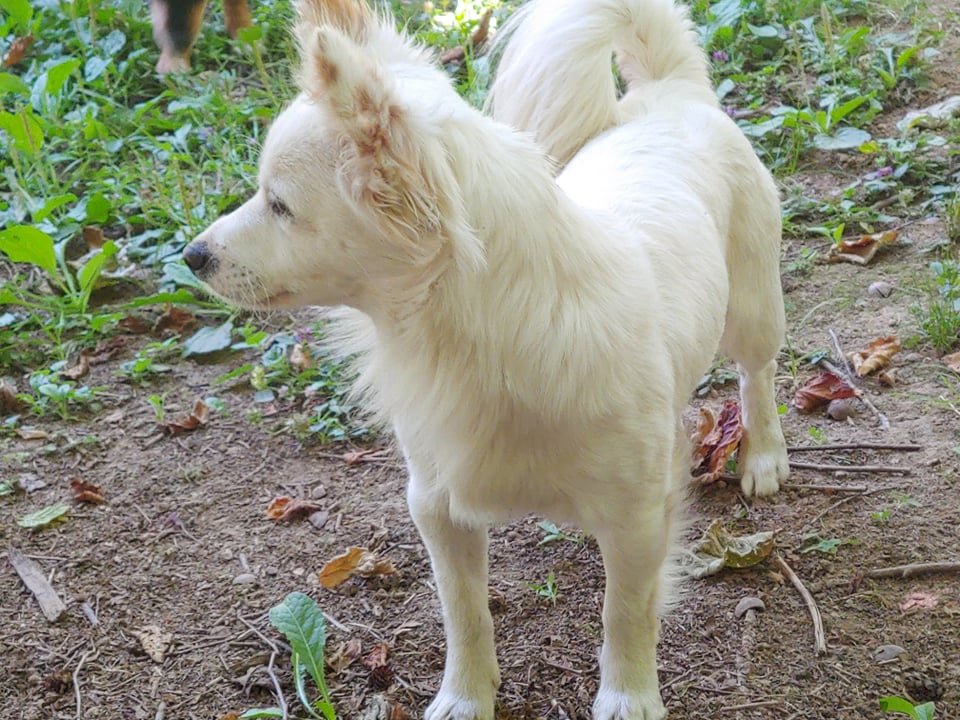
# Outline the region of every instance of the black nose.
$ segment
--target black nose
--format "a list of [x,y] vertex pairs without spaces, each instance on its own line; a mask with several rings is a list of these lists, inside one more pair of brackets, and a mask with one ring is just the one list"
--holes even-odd
[[216,266],[216,261],[213,255],[210,253],[206,242],[202,241],[194,241],[187,245],[183,252],[183,258],[185,262],[195,275],[201,279],[210,275],[214,270]]

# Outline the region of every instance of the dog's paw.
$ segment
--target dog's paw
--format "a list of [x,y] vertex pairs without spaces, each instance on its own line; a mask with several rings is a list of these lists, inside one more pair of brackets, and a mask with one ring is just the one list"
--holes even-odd
[[741,488],[746,496],[769,496],[778,492],[783,481],[787,479],[789,472],[789,463],[785,445],[782,440],[778,442],[770,443],[771,447],[760,447],[751,443],[744,461],[741,482]]
[[447,691],[442,688],[424,713],[424,720],[494,720],[494,698],[492,694],[489,699],[476,697],[465,697],[454,692]]
[[601,688],[594,702],[593,713],[594,720],[662,720],[666,717],[667,713],[658,692],[631,694]]

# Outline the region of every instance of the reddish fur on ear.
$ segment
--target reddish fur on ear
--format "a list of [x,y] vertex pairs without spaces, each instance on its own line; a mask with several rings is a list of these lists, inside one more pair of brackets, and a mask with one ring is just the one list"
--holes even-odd
[[[365,0],[298,0],[296,7],[299,20],[299,25],[314,28],[325,25],[336,27],[357,42],[362,42],[366,38],[368,30],[376,20],[375,15]],[[302,30],[298,27],[298,34]]]

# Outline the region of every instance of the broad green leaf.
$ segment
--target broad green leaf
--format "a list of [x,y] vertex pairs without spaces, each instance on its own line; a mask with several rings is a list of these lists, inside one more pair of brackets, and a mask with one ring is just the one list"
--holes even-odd
[[813,143],[816,148],[822,150],[849,150],[858,148],[865,143],[871,140],[871,134],[864,130],[845,126],[832,135],[818,135],[814,137]]
[[283,718],[283,711],[279,708],[252,708],[243,713],[239,717],[240,720],[248,720],[262,718]]
[[19,76],[9,73],[4,72],[0,74],[0,94],[13,94],[17,93],[29,96],[30,88]]
[[33,12],[28,0],[0,0],[0,8],[18,23],[25,26],[31,20]]
[[99,42],[99,49],[107,55],[111,57],[117,54],[124,46],[126,42],[126,36],[122,31],[115,29],[108,34],[104,39]]
[[311,716],[320,720],[324,720],[314,709],[313,704],[307,695],[305,681],[306,671],[304,663],[300,654],[293,650],[292,657],[292,670],[296,693],[301,703],[307,710]]
[[32,213],[32,218],[34,222],[39,223],[46,219],[54,211],[65,204],[76,201],[77,197],[71,193],[67,193],[49,197],[42,207]]
[[0,112],[0,129],[7,133],[14,148],[19,151],[31,156],[35,155],[40,149],[43,143],[43,130],[37,118],[31,108],[25,107],[15,114],[7,112]]
[[754,37],[765,39],[778,38],[779,32],[777,28],[771,25],[758,26],[747,23],[747,27],[748,29]]
[[78,279],[80,286],[81,292],[87,293],[93,288],[103,269],[104,265],[107,260],[118,252],[118,246],[112,241],[106,241],[99,252],[90,257],[78,273]]
[[935,706],[933,702],[927,702],[920,705],[914,707],[918,720],[934,720]]
[[219,351],[230,347],[232,343],[232,336],[233,326],[230,320],[216,327],[202,327],[184,342],[184,358],[193,355],[201,355]]
[[313,599],[299,591],[288,594],[282,603],[269,610],[269,618],[274,627],[282,633],[290,644],[295,656],[298,655],[326,700],[328,696],[325,683],[323,654],[326,638],[324,617]]
[[45,233],[33,227],[21,225],[0,231],[0,250],[8,256],[13,262],[27,262],[42,268],[54,279],[59,277],[53,239]]
[[101,192],[95,192],[87,199],[85,207],[86,211],[86,216],[84,222],[88,224],[101,224],[107,221],[112,207],[110,202]]
[[240,28],[237,32],[237,37],[243,44],[252,45],[262,38],[263,33],[261,27],[257,25],[244,28]]
[[91,82],[99,78],[110,65],[112,61],[108,58],[104,58],[94,55],[88,59],[84,67],[84,78],[87,82]]
[[153,295],[136,298],[120,306],[125,309],[135,309],[151,305],[160,304],[197,304],[195,296],[185,289],[179,289],[174,292],[159,293]]
[[916,719],[919,718],[913,704],[907,700],[898,696],[887,696],[879,699],[880,709],[884,712],[896,712],[904,714]]
[[70,508],[67,504],[57,504],[46,507],[22,517],[17,520],[18,525],[25,528],[39,528],[47,525],[69,512]]
[[55,95],[59,93],[66,81],[70,76],[81,64],[80,60],[73,58],[64,61],[47,70],[47,79],[45,88],[45,92],[50,95]]
[[163,268],[163,274],[161,282],[166,283],[172,282],[178,285],[206,291],[206,287],[182,261],[166,263]]

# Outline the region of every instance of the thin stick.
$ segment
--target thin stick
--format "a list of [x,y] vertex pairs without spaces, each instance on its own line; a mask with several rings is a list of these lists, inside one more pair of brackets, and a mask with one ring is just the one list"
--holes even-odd
[[790,461],[789,466],[796,469],[805,469],[829,472],[836,472],[890,474],[898,474],[909,475],[913,472],[908,468],[892,466],[868,465],[852,465],[809,463]]
[[814,627],[814,649],[817,656],[825,654],[827,649],[825,635],[821,615],[814,599],[800,579],[778,553],[776,559],[779,567],[788,578],[797,590],[806,604],[812,619]]
[[819,513],[809,522],[805,523],[803,527],[808,527],[815,524],[831,511],[847,503],[859,498],[868,496],[889,489],[885,487],[881,487],[858,494],[851,495],[831,505]]
[[46,578],[38,565],[14,547],[10,546],[7,550],[8,559],[25,586],[32,593],[48,621],[55,622],[66,610],[66,606]]
[[892,444],[865,442],[830,444],[807,446],[791,446],[787,448],[788,452],[832,451],[837,450],[864,449],[889,450],[894,451],[913,452],[922,450],[923,446],[916,444]]
[[721,707],[720,712],[726,712],[744,710],[758,708],[783,706],[783,700],[767,700],[743,704]]
[[938,562],[933,563],[924,563],[904,565],[890,567],[871,570],[864,574],[863,577],[872,579],[883,578],[907,578],[923,574],[947,573],[960,572],[960,562]]
[[277,643],[267,637],[261,632],[251,623],[244,618],[238,613],[237,618],[258,636],[271,649],[271,653],[268,665],[266,669],[268,676],[271,678],[281,711],[282,715],[282,720],[288,720],[288,707],[279,681],[273,669],[275,660],[279,653],[279,649]]
[[827,485],[811,484],[786,483],[780,486],[783,489],[796,490],[810,490],[828,493],[863,493],[867,492],[869,488],[861,485],[853,486]]
[[72,679],[74,687],[76,704],[76,716],[77,720],[83,720],[82,707],[82,700],[80,687],[79,674],[84,663],[91,657],[95,657],[99,652],[95,648],[82,655],[72,675]]

